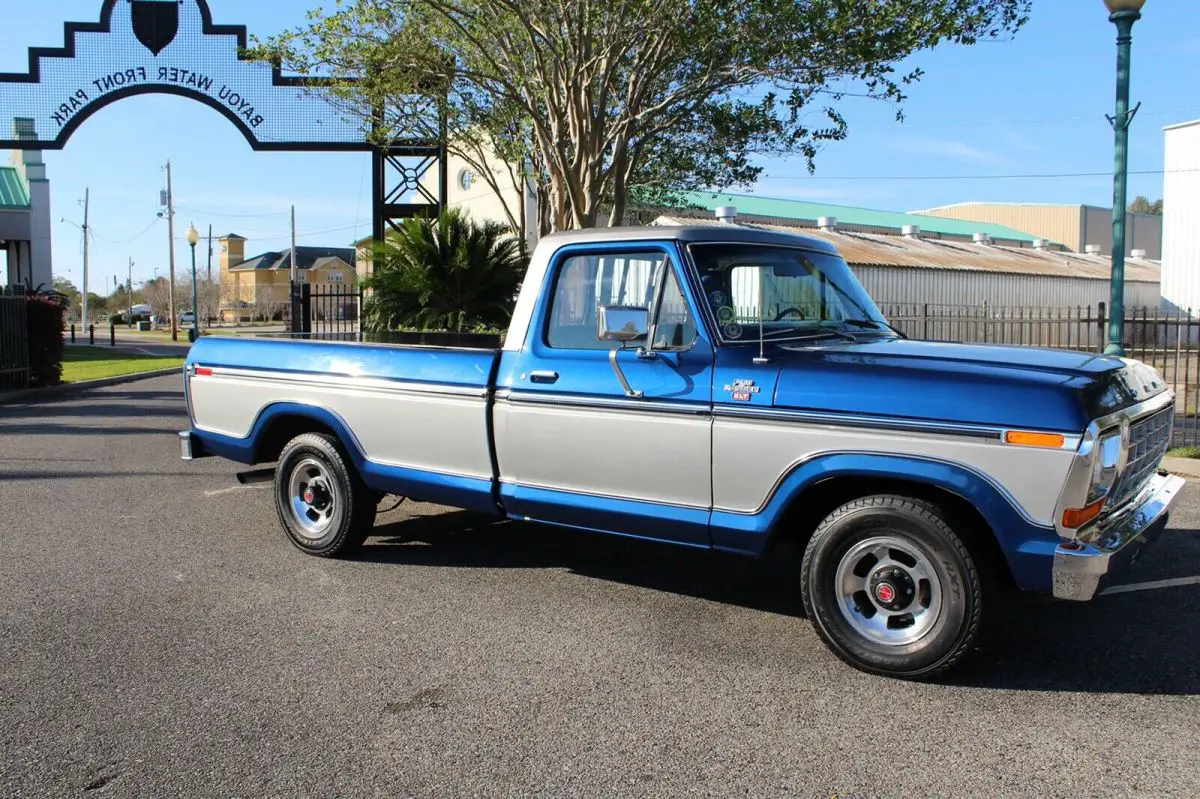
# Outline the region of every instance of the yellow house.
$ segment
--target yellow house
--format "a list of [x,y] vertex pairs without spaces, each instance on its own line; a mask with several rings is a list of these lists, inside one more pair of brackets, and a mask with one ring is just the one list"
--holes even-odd
[[[249,258],[245,257],[247,239],[236,234],[230,234],[219,239],[219,260],[222,321],[239,321],[254,318],[273,319],[282,315],[289,305],[289,288],[291,273],[291,249],[265,252]],[[296,250],[297,267],[303,281],[310,284],[351,289],[357,286],[358,276],[356,271],[357,255],[354,247],[338,248],[298,246]]]

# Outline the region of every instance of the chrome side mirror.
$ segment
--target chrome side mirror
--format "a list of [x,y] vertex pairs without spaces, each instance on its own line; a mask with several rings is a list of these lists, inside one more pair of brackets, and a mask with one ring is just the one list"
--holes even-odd
[[643,397],[643,392],[633,390],[623,372],[618,361],[618,354],[628,343],[648,339],[649,317],[649,308],[629,306],[600,306],[598,316],[598,340],[619,342],[620,346],[612,348],[609,356],[610,364],[627,397],[638,398]]
[[597,338],[600,340],[620,342],[624,344],[647,338],[649,327],[649,309],[645,307],[625,306],[599,306]]

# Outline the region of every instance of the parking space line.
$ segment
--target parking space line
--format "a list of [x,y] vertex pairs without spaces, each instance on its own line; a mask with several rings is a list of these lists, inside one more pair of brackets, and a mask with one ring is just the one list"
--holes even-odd
[[242,492],[261,488],[265,486],[261,484],[259,485],[240,485],[218,490],[204,492],[205,497],[211,497]]
[[1200,585],[1200,576],[1176,578],[1134,584],[1113,586],[1102,590],[1099,595],[1106,595],[1174,587],[1193,585]]

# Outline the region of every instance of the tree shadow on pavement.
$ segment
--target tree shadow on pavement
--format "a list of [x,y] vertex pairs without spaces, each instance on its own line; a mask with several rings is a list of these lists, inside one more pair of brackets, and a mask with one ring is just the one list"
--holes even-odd
[[[1200,669],[1196,643],[1200,638],[1200,588],[1190,587],[1102,596],[1090,603],[1069,603],[1034,597],[1018,597],[993,609],[981,648],[965,665],[941,680],[943,684],[982,689],[1200,695]],[[453,511],[381,524],[356,558],[370,562],[457,568],[556,568],[583,576],[786,615],[804,616],[798,588],[799,553],[787,546],[760,560],[526,523],[507,522],[465,511]]]
[[[153,415],[186,416],[186,407],[181,403],[177,406],[173,403],[158,402],[154,404],[120,404],[113,402],[73,401],[69,403],[39,404],[20,406],[0,406],[0,423],[10,419],[45,419],[67,417],[87,417],[93,424],[106,418],[139,418]],[[105,395],[104,400],[114,399]]]

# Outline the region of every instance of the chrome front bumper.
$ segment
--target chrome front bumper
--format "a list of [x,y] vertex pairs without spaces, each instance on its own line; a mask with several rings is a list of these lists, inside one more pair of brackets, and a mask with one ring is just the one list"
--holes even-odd
[[1070,542],[1059,545],[1055,552],[1053,568],[1053,597],[1085,602],[1094,598],[1106,577],[1130,566],[1146,544],[1156,539],[1165,527],[1168,514],[1177,499],[1185,481],[1174,475],[1155,475],[1149,482],[1133,506],[1105,522],[1093,543]]

